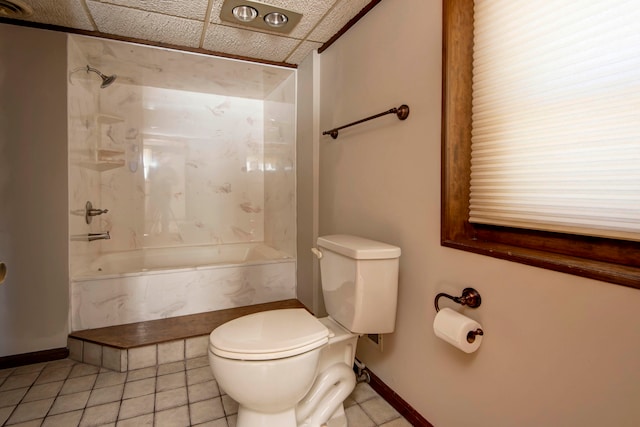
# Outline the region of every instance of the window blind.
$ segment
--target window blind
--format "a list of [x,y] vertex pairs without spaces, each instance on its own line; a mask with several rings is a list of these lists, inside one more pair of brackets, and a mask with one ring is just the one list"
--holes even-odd
[[471,189],[469,220],[474,223],[498,225],[640,241],[640,24],[640,7],[637,0],[476,0],[474,6],[474,28]]

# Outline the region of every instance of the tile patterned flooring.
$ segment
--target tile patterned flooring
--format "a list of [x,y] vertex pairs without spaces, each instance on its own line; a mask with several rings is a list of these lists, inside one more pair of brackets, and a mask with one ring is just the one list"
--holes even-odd
[[[120,373],[67,359],[50,362],[0,370],[0,425],[16,427],[131,426],[168,426],[172,427],[189,426],[236,427],[237,403],[219,389],[209,367],[207,357],[200,357]],[[351,396],[345,402],[345,410],[350,427],[407,427],[411,425],[367,384],[358,384]]]

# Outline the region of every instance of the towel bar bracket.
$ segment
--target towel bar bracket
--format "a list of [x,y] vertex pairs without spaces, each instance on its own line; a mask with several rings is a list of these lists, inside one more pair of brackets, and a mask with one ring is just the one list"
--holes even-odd
[[404,104],[402,105],[396,109],[396,114],[399,120],[405,120],[409,115],[410,110],[408,106]]

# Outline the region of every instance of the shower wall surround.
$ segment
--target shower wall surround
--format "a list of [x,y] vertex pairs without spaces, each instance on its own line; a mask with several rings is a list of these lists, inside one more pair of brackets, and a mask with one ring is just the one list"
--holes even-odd
[[296,209],[295,152],[296,130],[295,121],[296,113],[295,74],[288,78],[266,97],[264,104],[264,167],[265,171],[264,178],[264,201],[265,205],[264,218],[264,228],[265,242],[274,247],[294,256],[296,249]]
[[111,241],[102,243],[104,252],[111,252],[149,247],[251,242],[264,240],[264,185],[263,101],[158,88],[115,85],[108,95],[100,97],[100,111],[107,112],[113,119],[100,129],[103,150],[114,153],[115,168],[101,174],[101,206],[109,209],[111,214],[101,218],[103,227],[111,231]]
[[85,203],[91,200],[99,206],[100,198],[100,173],[93,168],[87,167],[94,158],[95,152],[94,146],[96,123],[98,115],[99,84],[89,79],[82,70],[86,65],[86,59],[84,54],[79,48],[69,37],[67,41],[68,69],[69,77],[67,87],[68,141],[69,160],[68,164],[69,200],[69,208],[70,212],[69,229],[71,240],[69,247],[70,275],[86,267],[94,259],[100,255],[100,244],[90,243],[83,236],[99,230],[99,221],[94,221],[92,225],[88,226],[85,221]]
[[[79,241],[86,232],[110,231],[111,240],[72,245],[72,273],[82,270],[87,264],[83,259],[96,252],[107,253],[148,247],[263,242],[293,255],[295,251],[295,172],[293,168],[295,152],[295,72],[291,70],[79,36],[69,36],[70,172],[71,240]],[[113,85],[101,90],[97,76],[84,70],[87,64],[119,77]],[[87,227],[82,212],[87,200],[95,207],[110,210],[107,214],[97,218]]]
[[[175,247],[261,243],[277,252],[276,262],[288,262],[286,274],[274,273],[269,277],[278,277],[277,289],[291,289],[277,294],[278,298],[295,297],[295,70],[74,35],[70,35],[68,41],[70,264],[73,313],[81,302],[92,304],[97,309],[101,302],[86,294],[94,284],[86,284],[87,276],[101,274],[95,261],[111,253]],[[86,71],[87,64],[108,75],[118,75],[114,83],[101,90],[98,75]],[[93,217],[91,224],[85,222],[84,209],[87,201],[91,201],[94,208],[108,209],[108,213]],[[108,232],[111,239],[87,242],[87,233]],[[255,278],[248,286],[259,287],[260,278]],[[217,306],[229,296],[219,295]],[[201,298],[216,298],[205,291]],[[151,283],[145,293],[154,293]],[[73,279],[82,276],[83,285]]]

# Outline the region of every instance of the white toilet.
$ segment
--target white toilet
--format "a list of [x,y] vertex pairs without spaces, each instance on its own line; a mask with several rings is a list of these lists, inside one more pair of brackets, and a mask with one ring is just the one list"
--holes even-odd
[[343,403],[355,386],[355,375],[352,369],[358,336],[362,334],[389,333],[395,329],[398,271],[400,248],[387,244],[349,235],[331,235],[318,238],[316,253],[320,260],[322,289],[328,317],[318,319],[304,309],[285,309],[262,312],[245,316],[223,324],[210,334],[209,359],[214,376],[221,388],[232,398],[239,403],[237,427],[318,427],[326,424],[330,427],[347,427]]

